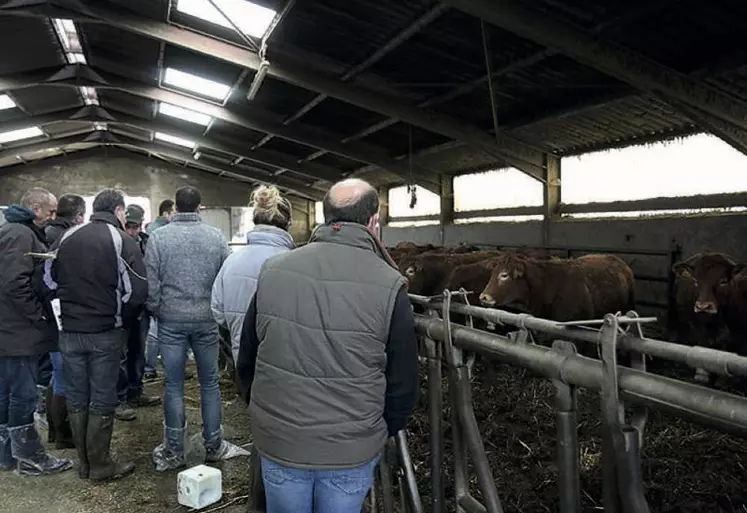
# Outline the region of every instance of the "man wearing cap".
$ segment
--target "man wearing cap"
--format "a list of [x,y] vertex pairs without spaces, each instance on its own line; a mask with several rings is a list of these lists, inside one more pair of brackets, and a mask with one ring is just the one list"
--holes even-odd
[[[162,399],[143,394],[143,377],[145,364],[144,345],[148,331],[148,316],[144,309],[127,328],[128,334],[127,344],[123,353],[118,377],[117,390],[119,405],[115,412],[115,418],[121,421],[134,421],[137,415],[133,407],[146,407],[159,405]],[[136,240],[144,256],[149,235],[142,230],[144,219],[144,209],[138,205],[132,204],[125,209],[125,232]]]

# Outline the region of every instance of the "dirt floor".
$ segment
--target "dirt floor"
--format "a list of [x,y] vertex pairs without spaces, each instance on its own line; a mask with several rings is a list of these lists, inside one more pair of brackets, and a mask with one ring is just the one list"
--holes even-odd
[[[135,473],[119,481],[95,485],[79,479],[75,469],[56,476],[40,477],[20,477],[10,472],[0,473],[0,486],[3,511],[15,513],[177,513],[191,510],[178,504],[176,493],[176,471],[160,473],[155,471],[151,458],[151,452],[162,439],[162,406],[138,409],[138,419],[132,422],[116,422],[112,446],[115,455],[132,460],[137,464]],[[206,512],[220,506],[221,513],[245,513],[244,496],[247,492],[247,457],[240,457],[213,465],[223,472],[223,501],[201,511]],[[241,446],[251,443],[246,408],[238,399],[230,382],[221,382],[224,410],[224,435],[226,439]],[[187,382],[185,393],[189,435],[198,437],[197,449],[189,455],[191,465],[198,464],[205,453],[199,441],[201,426],[199,407],[199,387],[196,378]],[[146,392],[153,395],[162,395],[162,382],[146,384]],[[50,450],[55,454],[61,454],[75,460],[75,450],[60,451]],[[46,432],[41,433],[46,441]]]

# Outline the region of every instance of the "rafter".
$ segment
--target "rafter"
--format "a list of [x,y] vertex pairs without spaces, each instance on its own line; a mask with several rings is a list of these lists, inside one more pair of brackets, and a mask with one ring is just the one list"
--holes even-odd
[[36,70],[29,73],[10,75],[0,77],[0,92],[11,91],[36,86],[78,87],[85,86],[101,89],[112,89],[121,91],[150,100],[170,103],[180,107],[199,112],[228,123],[253,130],[274,134],[280,137],[321,149],[391,171],[405,181],[415,180],[430,190],[437,190],[437,175],[416,166],[412,169],[388,156],[385,151],[377,147],[364,143],[344,144],[337,142],[343,136],[315,128],[298,125],[292,127],[283,125],[275,116],[256,108],[249,114],[235,112],[225,107],[181,93],[159,88],[83,65],[70,65],[50,70]]
[[[319,72],[313,61],[302,62],[271,51],[269,75],[275,78],[391,117],[395,117],[414,126],[460,141],[503,160],[539,180],[543,180],[542,163],[542,151],[505,135],[499,141],[478,128],[448,116],[420,108],[406,100],[390,95],[385,95],[353,83],[344,83],[334,76]],[[43,5],[32,8],[4,8],[8,14],[47,16],[56,11],[64,12],[66,16],[85,22],[98,22],[210,56],[246,68],[258,70],[261,60],[252,50],[130,12],[81,0],[48,0]]]

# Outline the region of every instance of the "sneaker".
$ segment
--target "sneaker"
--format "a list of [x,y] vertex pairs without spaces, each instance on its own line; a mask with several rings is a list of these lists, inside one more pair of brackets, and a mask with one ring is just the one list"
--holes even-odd
[[137,417],[135,410],[129,407],[125,403],[121,403],[115,410],[114,415],[115,419],[121,421],[134,421]]
[[145,394],[140,395],[129,399],[128,402],[129,406],[135,408],[156,406],[161,404],[161,398],[154,396],[149,396]]
[[155,371],[151,371],[149,372],[145,372],[143,376],[143,382],[148,382],[155,381],[158,377],[157,373]]

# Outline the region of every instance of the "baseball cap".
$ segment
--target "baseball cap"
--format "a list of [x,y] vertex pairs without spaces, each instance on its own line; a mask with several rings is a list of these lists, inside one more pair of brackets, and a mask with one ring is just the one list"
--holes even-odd
[[125,213],[125,218],[127,223],[136,224],[141,224],[144,219],[144,210],[139,206],[134,204],[127,206]]

